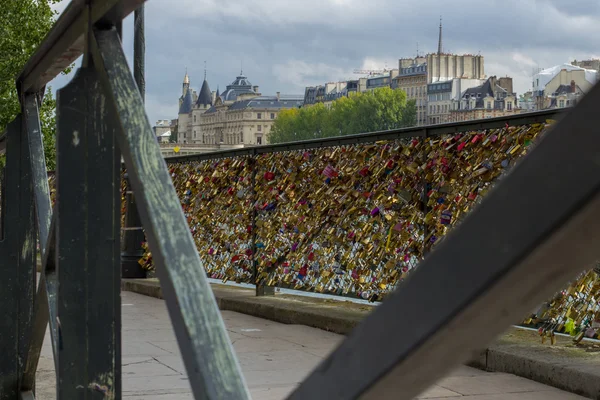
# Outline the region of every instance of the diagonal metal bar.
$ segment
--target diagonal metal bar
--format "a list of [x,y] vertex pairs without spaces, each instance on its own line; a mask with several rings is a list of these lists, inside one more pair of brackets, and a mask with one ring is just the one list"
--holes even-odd
[[27,357],[25,361],[25,369],[21,384],[21,390],[26,392],[34,389],[36,373],[47,326],[50,322],[50,332],[55,370],[56,372],[58,366],[57,347],[58,332],[57,315],[57,290],[58,286],[55,263],[56,230],[55,226],[56,222],[56,217],[53,213],[50,229],[49,237],[42,261],[42,270],[36,296],[34,303],[34,316],[31,340]]
[[39,234],[40,248],[43,252],[42,259],[44,258],[49,236],[49,231],[52,215],[50,193],[48,182],[48,174],[46,166],[43,142],[43,137],[40,123],[38,103],[35,94],[28,94],[24,100],[25,122],[24,132],[27,138],[29,149],[31,156],[31,169],[38,229]]
[[156,265],[164,295],[194,394],[199,399],[248,399],[249,395],[209,284],[172,182],[146,115],[141,97],[128,66],[115,28],[109,30],[95,31],[92,46],[93,59],[100,73],[105,91],[110,100],[108,105],[115,109],[120,125],[119,143],[121,148]]
[[114,23],[119,22],[146,0],[72,0],[60,16],[34,54],[29,58],[18,79],[18,86],[22,93],[32,93],[40,91],[49,82],[77,59],[84,52],[85,44],[85,31],[88,23],[86,9],[89,4],[91,11],[91,22]]
[[352,333],[300,386],[288,399],[412,399],[444,375],[455,365],[465,360],[476,350],[484,347],[508,327],[558,290],[570,278],[594,262],[600,254],[598,243],[600,237],[600,135],[597,131],[600,121],[600,85],[597,85],[572,111],[567,114],[523,161],[490,192],[479,206],[424,261],[418,270],[392,295],[355,329]]
[[[51,222],[53,217],[43,143],[43,137],[40,124],[38,102],[35,94],[30,94],[24,97],[24,112],[25,118],[24,135],[27,140],[30,153],[31,177],[33,185],[36,215],[43,266],[34,304],[34,318],[32,335],[25,362],[25,370],[21,385],[21,390],[28,391],[33,390],[35,383],[35,376],[48,322],[49,313],[54,315],[54,319],[50,320],[55,365],[56,359],[56,313],[55,293],[56,285],[54,271],[54,260],[51,256],[48,264],[48,256],[54,254],[54,236],[51,230]],[[47,265],[49,268],[50,280],[47,279]],[[48,296],[49,292],[53,300],[49,301]],[[51,304],[52,309],[48,309]]]

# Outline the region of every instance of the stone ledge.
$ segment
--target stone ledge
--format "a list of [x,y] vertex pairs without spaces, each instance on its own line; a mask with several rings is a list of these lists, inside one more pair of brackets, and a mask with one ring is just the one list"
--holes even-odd
[[[569,338],[557,336],[557,345],[542,344],[536,332],[512,328],[487,349],[476,353],[466,365],[492,372],[502,372],[516,375],[593,399],[600,399],[600,350],[589,346],[582,348],[574,346]],[[374,307],[346,301],[331,300],[283,294],[265,297],[255,297],[253,289],[225,285],[211,284],[219,309],[242,313],[287,324],[305,325],[345,335],[349,333]],[[162,299],[162,293],[158,280],[154,279],[123,280],[121,289]]]

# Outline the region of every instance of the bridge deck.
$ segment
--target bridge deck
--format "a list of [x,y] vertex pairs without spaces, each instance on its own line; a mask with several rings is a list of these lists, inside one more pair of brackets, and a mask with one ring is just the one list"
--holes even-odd
[[[342,336],[306,326],[287,325],[224,310],[223,317],[253,398],[259,400],[282,400],[323,358],[341,340]],[[123,397],[132,400],[180,400],[193,399],[187,377],[164,301],[128,292],[122,292],[123,329]],[[471,400],[505,400],[516,399],[575,400],[584,398],[508,374],[488,373],[466,367],[461,367],[422,395],[422,399]],[[38,372],[38,395],[41,400],[54,400],[54,368],[48,335],[45,341]]]

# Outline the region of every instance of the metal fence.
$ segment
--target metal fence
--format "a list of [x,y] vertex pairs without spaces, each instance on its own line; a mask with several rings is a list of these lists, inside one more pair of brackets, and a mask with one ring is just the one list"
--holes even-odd
[[[425,254],[442,241],[444,237],[524,155],[531,151],[550,125],[545,122],[560,115],[558,110],[464,124],[450,124],[263,147],[167,159],[172,178],[207,273],[211,278],[255,284],[259,295],[272,286],[354,297],[377,301],[389,294],[408,276]],[[146,267],[152,267],[152,256],[148,249],[143,261]]]
[[[1,272],[0,301],[3,317],[0,328],[0,399],[34,399],[35,374],[46,327],[50,328],[57,378],[58,399],[121,398],[121,331],[119,286],[120,166],[122,152],[194,395],[199,399],[245,399],[250,398],[171,178],[145,113],[142,98],[127,64],[119,36],[121,20],[141,4],[141,0],[72,1],[17,80],[23,112],[9,125],[5,138],[7,159],[3,211],[4,236],[0,244]],[[290,399],[413,398],[476,350],[482,348],[504,329],[561,287],[565,282],[598,258],[600,166],[600,140],[595,131],[599,121],[600,87],[595,87],[486,197],[477,208],[426,257],[419,268],[349,335],[345,341],[295,390]],[[51,207],[38,113],[38,92],[82,53],[84,62],[71,82],[58,93],[56,203]],[[41,248],[43,267],[40,282],[36,287],[35,260],[36,237]]]

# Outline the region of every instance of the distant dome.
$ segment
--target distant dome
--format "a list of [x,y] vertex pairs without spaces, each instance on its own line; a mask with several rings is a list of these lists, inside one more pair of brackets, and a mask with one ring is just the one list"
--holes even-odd
[[256,94],[252,87],[252,85],[246,76],[241,75],[236,77],[236,78],[231,84],[226,87],[226,89],[220,96],[223,101],[235,101],[238,96],[242,94]]

